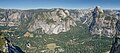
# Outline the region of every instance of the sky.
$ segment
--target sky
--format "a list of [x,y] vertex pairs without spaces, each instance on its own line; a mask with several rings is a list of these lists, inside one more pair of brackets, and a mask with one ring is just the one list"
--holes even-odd
[[120,9],[120,0],[0,0],[0,8],[11,9],[32,9],[45,8],[49,9],[50,8],[59,8],[74,9],[81,9],[94,8],[96,6],[101,6],[101,8],[106,9]]

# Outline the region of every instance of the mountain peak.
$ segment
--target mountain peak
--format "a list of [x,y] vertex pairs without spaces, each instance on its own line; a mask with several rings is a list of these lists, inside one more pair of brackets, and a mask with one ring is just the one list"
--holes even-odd
[[97,6],[94,8],[94,12],[99,12],[103,13],[103,11],[100,6]]

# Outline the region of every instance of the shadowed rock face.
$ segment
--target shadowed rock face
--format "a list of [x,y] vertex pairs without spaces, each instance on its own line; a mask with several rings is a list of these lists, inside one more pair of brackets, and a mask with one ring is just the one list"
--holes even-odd
[[112,47],[110,53],[120,53],[120,38],[116,37],[118,38],[115,38],[115,40],[112,45]]
[[116,24],[116,27],[119,32],[120,30],[120,20],[118,20]]

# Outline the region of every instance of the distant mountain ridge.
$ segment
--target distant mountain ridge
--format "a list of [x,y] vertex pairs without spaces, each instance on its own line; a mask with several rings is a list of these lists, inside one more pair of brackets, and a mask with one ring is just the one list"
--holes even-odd
[[3,26],[12,27],[16,26],[16,28],[12,28],[9,30],[13,29],[14,31],[14,29],[19,31],[28,32],[40,33],[53,34],[59,34],[61,32],[66,32],[70,30],[72,26],[73,27],[77,26],[77,24],[76,22],[81,22],[82,24],[86,24],[88,26],[89,30],[93,35],[96,34],[103,36],[111,37],[115,36],[116,31],[117,33],[116,26],[117,19],[118,21],[120,17],[120,12],[117,10],[103,10],[98,6],[96,6],[95,9],[88,9],[76,10],[76,9],[74,10],[58,8],[48,9],[39,9],[27,10],[5,9],[0,9],[0,26]]

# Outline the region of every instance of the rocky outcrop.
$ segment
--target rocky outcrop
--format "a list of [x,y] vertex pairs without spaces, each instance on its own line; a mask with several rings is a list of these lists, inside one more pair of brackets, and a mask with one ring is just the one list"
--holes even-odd
[[33,34],[32,34],[28,32],[27,31],[24,35],[24,37],[33,37]]
[[110,53],[120,53],[120,38],[118,37],[116,37],[114,42],[113,43],[111,48]]

